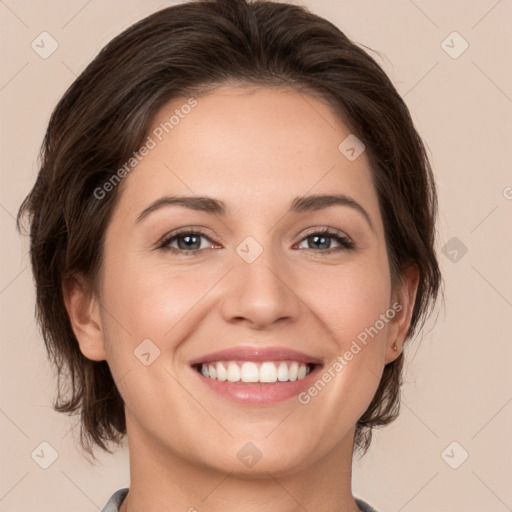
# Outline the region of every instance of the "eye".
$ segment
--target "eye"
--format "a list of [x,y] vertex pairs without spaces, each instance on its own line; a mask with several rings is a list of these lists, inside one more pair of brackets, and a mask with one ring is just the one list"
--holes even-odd
[[[172,252],[190,255],[196,255],[198,251],[211,247],[215,245],[206,234],[201,231],[189,229],[170,234],[164,239],[158,248],[168,250]],[[202,240],[206,240],[211,243],[202,244]]]
[[[188,228],[170,234],[162,241],[158,248],[170,251],[174,253],[190,256],[198,255],[199,252],[205,249],[219,247],[203,231]],[[327,228],[309,232],[299,243],[299,249],[311,249],[317,252],[329,253],[333,252],[353,249],[355,245],[346,235],[341,232]],[[305,241],[308,247],[300,247]],[[332,247],[333,239],[337,247]],[[210,243],[202,243],[207,240]]]
[[[308,233],[302,240],[301,245],[305,240],[308,246],[306,249],[320,250],[320,252],[327,252],[353,249],[355,245],[348,237],[341,232],[327,228],[326,228]],[[332,247],[332,240],[334,240],[338,247]]]

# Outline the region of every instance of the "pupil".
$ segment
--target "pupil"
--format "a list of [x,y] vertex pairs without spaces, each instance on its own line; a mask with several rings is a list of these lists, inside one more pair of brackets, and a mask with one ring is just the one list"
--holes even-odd
[[329,237],[327,237],[323,235],[313,235],[309,238],[311,238],[315,241],[312,243],[320,243],[323,247],[324,248],[330,248]]
[[[178,245],[183,245],[179,243],[181,240],[185,241],[185,242],[184,246],[179,247],[181,248],[195,248],[197,247],[192,247],[192,245],[197,245],[199,237],[196,235],[186,235],[178,239]],[[200,241],[199,244],[200,246]]]

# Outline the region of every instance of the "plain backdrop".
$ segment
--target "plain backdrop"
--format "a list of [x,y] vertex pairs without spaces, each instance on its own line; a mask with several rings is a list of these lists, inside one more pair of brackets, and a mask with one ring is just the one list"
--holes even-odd
[[[418,0],[374,1],[303,0],[302,5],[333,22],[353,40],[380,53],[371,52],[390,77],[409,107],[416,125],[430,151],[440,196],[439,256],[445,281],[445,307],[438,310],[437,321],[428,323],[423,336],[409,343],[400,417],[395,423],[376,433],[369,453],[360,461],[354,460],[353,492],[383,512],[505,512],[512,509],[512,404],[511,345],[512,321],[511,235],[512,189],[511,156],[512,111],[511,34],[512,4],[511,0],[449,1]],[[100,510],[114,491],[129,484],[128,453],[122,449],[113,456],[99,454],[101,463],[91,466],[76,447],[78,420],[52,411],[55,383],[34,318],[34,290],[29,265],[27,240],[16,233],[14,220],[21,201],[32,187],[37,173],[37,155],[52,109],[70,84],[107,42],[138,19],[173,3],[153,0],[92,0],[46,1],[0,0],[1,73],[0,78],[0,151],[1,179],[0,202],[1,255],[0,292],[1,315],[0,400],[0,511],[93,512]],[[44,37],[46,52],[59,45],[46,59],[32,46]]]

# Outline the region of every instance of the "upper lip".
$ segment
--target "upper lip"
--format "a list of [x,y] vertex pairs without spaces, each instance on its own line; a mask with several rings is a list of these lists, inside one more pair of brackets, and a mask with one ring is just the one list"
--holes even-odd
[[252,361],[256,362],[275,361],[289,360],[311,364],[322,364],[321,360],[310,355],[283,347],[259,347],[239,346],[218,351],[193,359],[190,363],[191,366],[203,363],[207,363],[219,361]]

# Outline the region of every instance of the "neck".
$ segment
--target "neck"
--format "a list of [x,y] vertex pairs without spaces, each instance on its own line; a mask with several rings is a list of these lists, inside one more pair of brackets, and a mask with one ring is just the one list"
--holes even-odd
[[306,510],[321,510],[327,512],[360,512],[353,498],[351,489],[353,432],[325,456],[298,470],[282,472],[268,470],[255,472],[250,476],[237,474],[233,472],[222,472],[209,466],[194,463],[150,440],[139,432],[135,435],[136,426],[127,422],[130,457],[130,491],[120,507],[120,512],[174,512],[178,511],[197,512],[201,511],[246,512],[302,512]]

